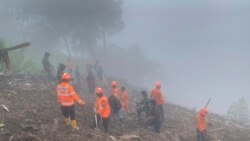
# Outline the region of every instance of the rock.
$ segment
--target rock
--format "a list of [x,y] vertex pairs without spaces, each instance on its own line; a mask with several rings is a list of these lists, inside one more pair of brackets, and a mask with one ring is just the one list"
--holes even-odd
[[41,124],[41,129],[44,130],[48,129],[49,127],[49,125],[47,124]]
[[116,137],[115,137],[111,135],[109,135],[109,138],[113,141],[117,141]]
[[126,140],[139,139],[140,137],[139,136],[134,134],[129,134],[131,135],[125,135],[121,136],[121,139]]
[[37,131],[40,129],[36,126],[34,125],[25,124],[21,124],[21,127],[26,130],[30,130]]
[[85,136],[87,136],[87,138],[93,138],[95,136],[89,133]]

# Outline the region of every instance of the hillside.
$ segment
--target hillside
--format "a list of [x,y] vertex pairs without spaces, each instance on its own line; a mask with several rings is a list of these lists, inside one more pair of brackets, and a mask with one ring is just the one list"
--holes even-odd
[[[11,77],[1,76],[0,87],[0,114],[0,141],[108,141],[117,140],[124,141],[128,140],[135,141],[192,141],[196,140],[195,127],[195,115],[192,111],[176,105],[168,104],[166,106],[166,119],[162,125],[161,132],[160,134],[154,133],[150,127],[146,126],[143,121],[136,121],[136,115],[133,108],[130,114],[126,115],[125,125],[122,127],[115,121],[110,121],[110,132],[106,135],[100,130],[93,128],[93,119],[94,113],[92,109],[92,103],[86,99],[87,103],[86,107],[77,107],[77,119],[80,129],[79,131],[73,130],[65,125],[62,117],[60,107],[57,102],[53,88],[56,84],[46,85],[44,84],[42,78],[37,76],[32,78],[28,81],[21,76],[13,76]],[[250,141],[250,130],[245,127],[232,122],[228,122],[218,115],[210,114],[208,118],[208,141],[219,141]],[[131,92],[138,93],[141,91],[134,87],[130,87]],[[131,103],[135,103],[134,99],[141,99],[135,95],[130,97]],[[85,94],[80,97],[86,98]]]

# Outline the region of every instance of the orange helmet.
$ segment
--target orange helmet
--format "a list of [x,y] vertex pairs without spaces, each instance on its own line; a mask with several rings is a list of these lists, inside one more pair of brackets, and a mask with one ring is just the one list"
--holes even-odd
[[208,113],[208,109],[204,108],[203,107],[200,111],[200,113],[202,116],[206,116]]
[[156,88],[161,88],[161,82],[156,82],[155,84]]
[[96,91],[96,94],[102,94],[103,93],[103,89],[99,87],[97,87],[95,91]]
[[118,85],[116,81],[113,81],[111,84],[112,87],[117,87],[117,85]]
[[71,76],[67,73],[63,73],[63,75],[61,77],[62,80],[67,80],[71,79]]

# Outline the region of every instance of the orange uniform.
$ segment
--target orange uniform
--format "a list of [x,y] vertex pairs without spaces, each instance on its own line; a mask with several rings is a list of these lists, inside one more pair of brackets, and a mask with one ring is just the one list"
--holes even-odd
[[163,96],[160,89],[158,88],[154,88],[151,92],[151,98],[156,101],[156,105],[163,105],[165,103],[164,100]]
[[204,132],[206,130],[207,126],[206,120],[205,117],[207,115],[208,111],[207,109],[201,109],[197,115],[196,120],[197,124],[196,125],[197,130],[201,131],[199,132]]
[[110,109],[108,100],[106,96],[102,96],[101,98],[97,98],[96,100],[96,104],[95,105],[96,111],[100,116],[102,118],[108,118],[110,114]]
[[121,100],[122,108],[123,111],[127,111],[128,109],[128,95],[127,91],[124,91],[121,96]]
[[66,82],[61,82],[57,87],[57,98],[61,105],[64,106],[70,106],[74,105],[74,102],[78,102],[79,104],[84,105],[84,102],[82,101],[74,90],[72,86]]

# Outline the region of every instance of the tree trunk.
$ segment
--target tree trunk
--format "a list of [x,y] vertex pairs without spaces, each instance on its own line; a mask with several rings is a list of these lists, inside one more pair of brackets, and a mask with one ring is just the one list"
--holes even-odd
[[64,39],[64,41],[66,48],[68,54],[71,59],[72,55],[70,50],[68,40],[66,36]]
[[106,57],[106,32],[105,27],[102,32],[102,34],[103,38],[102,36],[103,42],[103,55],[106,60],[107,55]]

